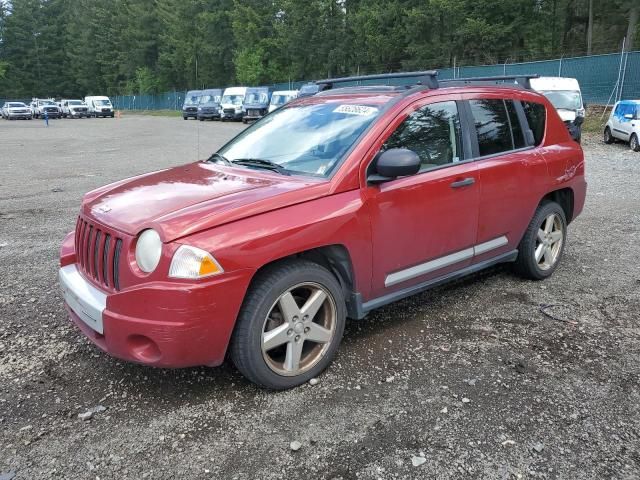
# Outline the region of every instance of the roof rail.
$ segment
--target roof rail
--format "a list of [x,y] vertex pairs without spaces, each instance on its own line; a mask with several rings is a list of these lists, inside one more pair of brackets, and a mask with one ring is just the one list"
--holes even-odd
[[510,80],[526,89],[531,89],[530,79],[535,78],[539,78],[539,74],[520,74],[516,75],[489,76],[483,77],[472,77],[448,79],[438,81],[441,83],[451,83],[470,84],[486,82],[502,82]]
[[397,78],[419,77],[420,79],[418,83],[432,89],[438,89],[438,81],[437,77],[438,73],[436,70],[426,70],[428,71],[405,72],[382,74],[334,78],[314,81],[315,83],[321,87],[321,90],[327,90],[333,88],[334,84],[341,83],[376,80],[385,80]]

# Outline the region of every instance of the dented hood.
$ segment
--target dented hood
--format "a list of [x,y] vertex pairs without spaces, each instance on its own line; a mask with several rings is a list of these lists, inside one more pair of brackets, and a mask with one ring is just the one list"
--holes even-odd
[[198,162],[129,179],[97,189],[85,195],[82,208],[83,214],[102,224],[134,236],[146,228],[155,228],[165,243],[213,227],[263,212],[306,201],[325,195],[328,191],[328,182],[306,177],[280,175],[275,173]]

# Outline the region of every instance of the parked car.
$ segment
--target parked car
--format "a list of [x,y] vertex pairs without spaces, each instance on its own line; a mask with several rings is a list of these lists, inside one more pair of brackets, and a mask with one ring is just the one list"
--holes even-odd
[[398,87],[335,88],[278,109],[241,132],[207,160],[136,177],[99,188],[84,195],[75,230],[65,237],[61,250],[59,277],[69,316],[94,344],[117,358],[159,367],[216,366],[228,355],[249,380],[271,389],[287,389],[313,378],[329,365],[341,341],[347,317],[359,320],[376,308],[496,264],[512,262],[518,274],[537,281],[549,277],[560,264],[567,238],[567,226],[582,212],[586,192],[583,151],[570,137],[555,109],[545,97],[523,87],[470,82],[441,89],[434,72],[425,72],[421,84],[409,89]]
[[583,101],[579,84],[576,78],[556,77],[539,77],[530,79],[531,87],[547,97],[558,112],[574,140],[581,142],[581,127],[584,122],[585,114],[585,106]]
[[231,120],[242,120],[243,116],[243,105],[247,90],[247,87],[231,87],[224,90],[223,96],[221,100],[222,116],[222,121]]
[[183,119],[187,120],[190,118],[198,119],[198,105],[200,101],[200,97],[202,96],[202,91],[198,90],[194,90],[192,91],[188,91],[186,95],[183,103],[182,110]]
[[628,142],[631,149],[636,152],[640,151],[640,100],[625,100],[616,103],[609,117],[604,130],[604,142],[610,144],[617,140]]
[[89,115],[89,110],[87,104],[81,100],[75,99],[62,99],[61,102],[62,114],[64,118],[87,118]]
[[89,116],[94,118],[103,117],[103,118],[108,117],[114,118],[115,114],[114,108],[108,96],[88,96],[84,98],[84,102],[87,106]]
[[250,121],[254,121],[259,119],[268,113],[272,93],[268,87],[252,87],[247,89],[243,104],[243,116],[242,120],[244,124]]
[[302,85],[299,90],[298,97],[304,97],[311,96],[315,95],[320,92],[321,88],[320,84],[314,82],[313,82]]
[[298,97],[298,90],[288,90],[286,91],[276,91],[272,94],[270,103],[269,108],[269,112],[270,112],[291,101]]
[[220,119],[221,113],[220,103],[223,91],[220,89],[209,89],[203,91],[199,101],[199,104],[197,110],[197,116],[198,120],[203,121],[207,119],[213,120]]
[[32,116],[36,118],[44,118],[45,114],[50,119],[59,118],[63,115],[60,109],[53,99],[43,99],[33,98],[31,105]]
[[10,101],[3,104],[1,112],[2,113],[2,117],[8,120],[23,119],[32,120],[32,114],[30,109],[27,105],[22,102],[16,102]]

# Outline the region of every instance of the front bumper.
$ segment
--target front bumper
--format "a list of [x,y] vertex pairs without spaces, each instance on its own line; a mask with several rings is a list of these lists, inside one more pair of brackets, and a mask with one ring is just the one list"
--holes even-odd
[[27,119],[32,118],[32,117],[31,113],[14,113],[10,112],[7,114],[7,118],[14,119]]
[[247,270],[224,274],[206,281],[194,282],[179,281],[152,282],[113,293],[104,292],[86,279],[73,262],[65,265],[68,256],[62,264],[59,275],[65,305],[71,319],[91,341],[108,354],[124,360],[159,367],[177,368],[203,365],[216,366],[223,362],[230,337],[245,293],[251,278],[251,272]]
[[221,116],[220,112],[198,112],[197,117],[199,119],[208,119],[221,118]]
[[237,120],[242,120],[244,114],[242,111],[238,112],[233,111],[235,112],[223,112],[221,117],[222,119]]

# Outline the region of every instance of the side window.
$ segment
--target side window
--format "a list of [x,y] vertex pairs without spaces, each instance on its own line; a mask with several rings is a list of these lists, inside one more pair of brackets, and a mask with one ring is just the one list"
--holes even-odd
[[480,156],[502,153],[513,149],[512,136],[504,100],[498,99],[483,99],[481,100],[472,100],[469,102],[478,137],[479,151]]
[[535,142],[535,147],[541,144],[544,137],[546,120],[546,110],[544,105],[533,102],[522,102],[522,104],[529,127],[532,130]]
[[461,136],[459,116],[456,103],[451,101],[426,105],[409,115],[390,136],[382,146],[382,150],[387,150],[393,148],[404,148],[414,151],[421,158],[421,171],[427,170],[460,161],[463,155],[462,150]]
[[524,135],[522,129],[516,110],[514,101],[510,100],[505,100],[511,126],[513,136],[514,148],[516,149],[526,147]]

